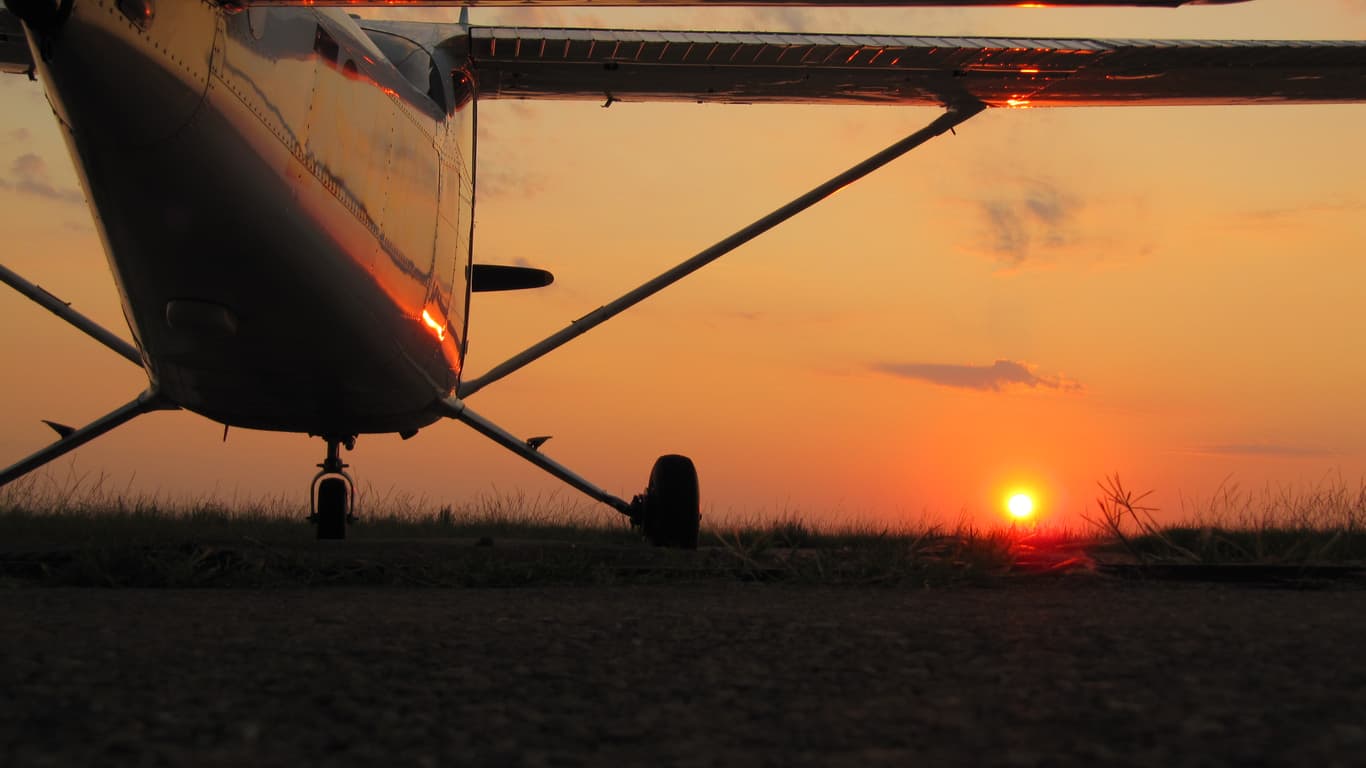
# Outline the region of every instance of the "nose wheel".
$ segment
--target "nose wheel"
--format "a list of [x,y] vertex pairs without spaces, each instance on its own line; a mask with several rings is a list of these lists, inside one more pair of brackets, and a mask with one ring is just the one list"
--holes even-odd
[[345,538],[347,525],[355,521],[355,488],[353,480],[345,470],[349,466],[340,460],[340,448],[344,444],[348,450],[354,448],[355,436],[342,439],[327,439],[327,458],[319,465],[320,471],[313,479],[310,490],[311,510],[308,520],[316,525],[316,538],[320,540],[339,540]]

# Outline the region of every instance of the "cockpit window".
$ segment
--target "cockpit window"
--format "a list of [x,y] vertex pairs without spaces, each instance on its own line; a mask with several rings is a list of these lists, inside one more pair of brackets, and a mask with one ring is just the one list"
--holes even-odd
[[386,32],[367,28],[366,33],[385,56],[395,67],[402,76],[420,92],[426,94],[434,103],[444,108],[444,91],[440,77],[440,73],[435,66],[430,53],[412,40]]

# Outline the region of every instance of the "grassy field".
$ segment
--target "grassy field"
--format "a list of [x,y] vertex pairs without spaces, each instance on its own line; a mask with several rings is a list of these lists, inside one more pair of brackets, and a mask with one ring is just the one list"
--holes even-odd
[[345,542],[315,542],[303,505],[283,498],[230,503],[138,497],[108,489],[100,480],[43,486],[31,481],[0,489],[0,584],[210,587],[215,586],[368,585],[490,586],[727,578],[826,584],[934,586],[965,583],[988,584],[1023,575],[1068,575],[1123,571],[1153,574],[1174,568],[1240,566],[1304,570],[1366,565],[1366,487],[1353,491],[1339,485],[1304,494],[1246,494],[1228,487],[1180,525],[1160,525],[1144,501],[1113,476],[1099,483],[1099,495],[1082,530],[924,526],[881,530],[865,526],[813,526],[796,517],[741,522],[703,518],[702,549],[695,553],[650,549],[619,515],[600,506],[555,497],[487,496],[467,505],[434,507],[421,499],[399,496],[369,501]]
[[1366,563],[1366,483],[1354,489],[1340,482],[1307,490],[1267,489],[1257,494],[1228,484],[1208,500],[1192,509],[1185,520],[1177,524],[1159,525],[1154,510],[1143,503],[1147,493],[1135,493],[1125,488],[1117,475],[1099,482],[1099,495],[1086,520],[1106,543],[1101,552],[1123,552],[1144,564],[1218,564],[1301,565]]

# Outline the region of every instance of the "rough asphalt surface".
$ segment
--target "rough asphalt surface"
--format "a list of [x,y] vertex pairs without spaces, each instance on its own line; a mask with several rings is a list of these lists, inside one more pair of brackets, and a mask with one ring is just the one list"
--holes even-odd
[[822,588],[733,583],[491,590],[428,589],[196,590],[9,589],[0,595],[0,765],[918,765],[1363,765],[1366,755],[1366,590],[1307,591],[1129,584],[1087,579],[938,590]]

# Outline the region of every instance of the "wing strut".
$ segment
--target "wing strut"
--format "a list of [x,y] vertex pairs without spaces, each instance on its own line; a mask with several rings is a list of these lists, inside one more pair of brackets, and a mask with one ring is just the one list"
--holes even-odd
[[46,464],[143,414],[156,410],[175,410],[179,408],[166,401],[153,389],[149,389],[133,400],[89,424],[73,431],[57,441],[0,472],[0,487]]
[[458,397],[450,397],[438,403],[444,415],[467,424],[478,432],[508,449],[594,499],[610,506],[627,515],[631,515],[631,504],[620,498],[609,493],[531,446],[531,441],[521,439],[507,432],[497,425],[472,411]]
[[460,398],[452,396],[437,403],[444,416],[458,420],[578,490],[620,512],[655,545],[697,549],[700,521],[700,497],[696,469],[691,460],[681,455],[663,455],[654,465],[647,488],[629,502],[606,491],[539,451],[540,438],[520,439],[468,408]]
[[924,128],[909,135],[683,262],[609,303],[572,322],[565,328],[506,360],[478,378],[460,384],[457,397],[463,399],[572,340],[807,209],[841,189],[971,118],[986,108],[981,102],[972,102],[950,105],[945,113]]
[[41,287],[27,280],[0,264],[0,282],[6,283],[17,291],[77,328],[136,365],[142,367],[141,357],[136,348],[131,344],[77,311]]
[[[143,414],[156,410],[177,410],[177,406],[163,398],[153,386],[133,400],[83,427],[75,429],[47,421],[59,434],[60,439],[39,451],[0,471],[0,487],[5,485]],[[0,264],[0,280],[141,368],[142,360],[136,347],[74,309],[44,289]]]

